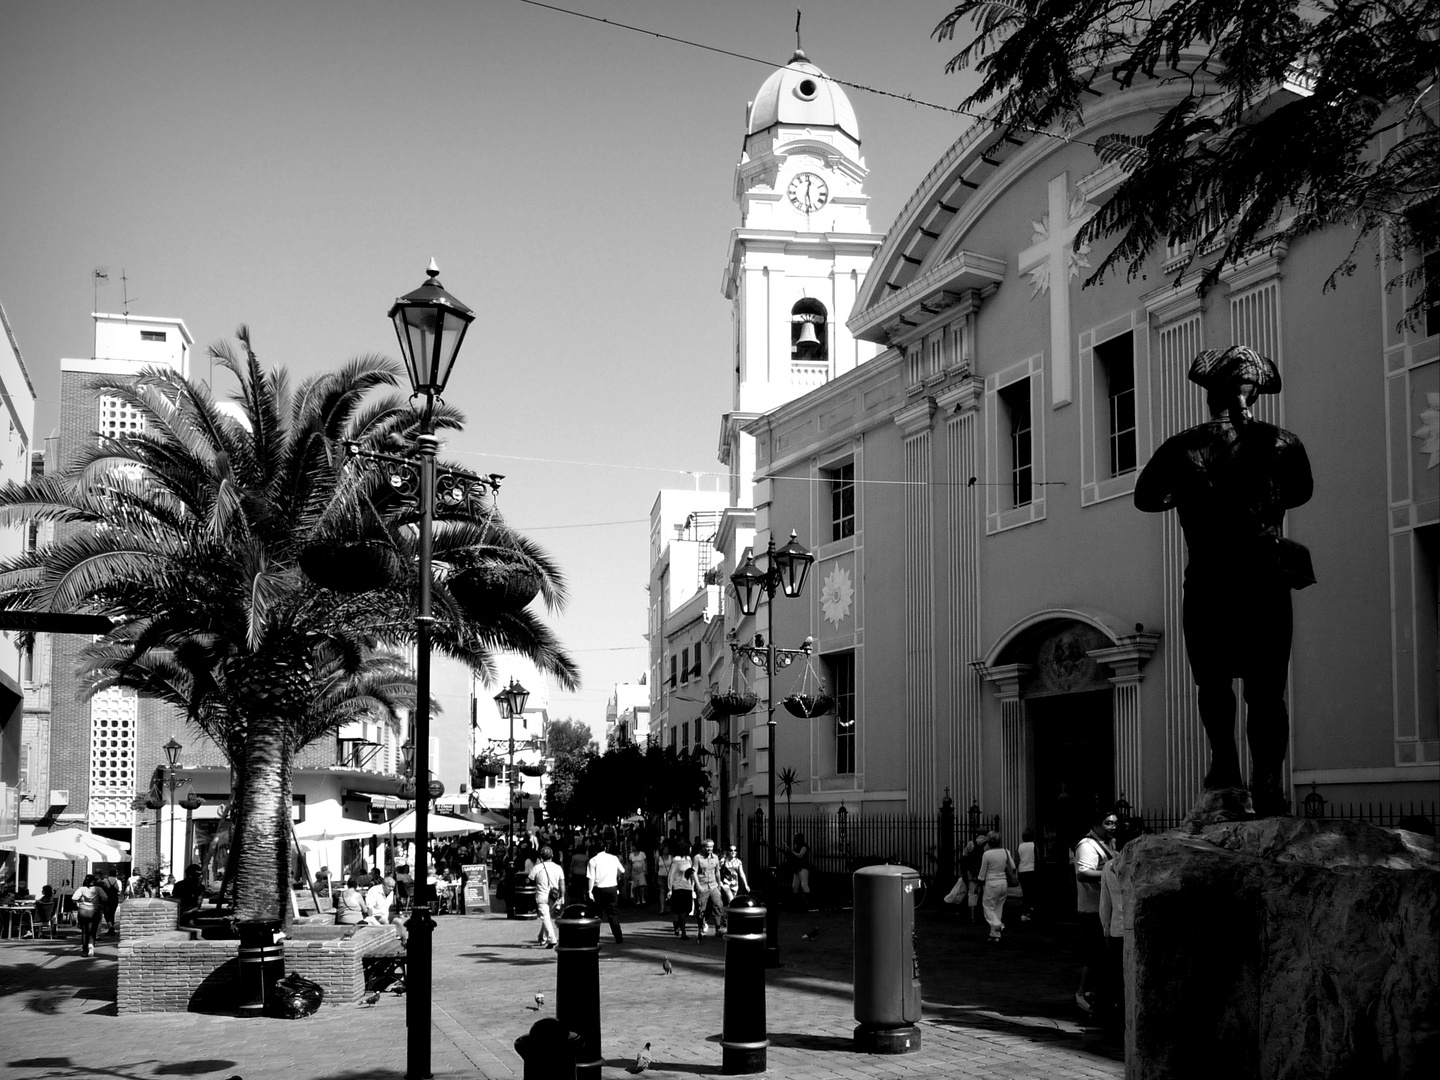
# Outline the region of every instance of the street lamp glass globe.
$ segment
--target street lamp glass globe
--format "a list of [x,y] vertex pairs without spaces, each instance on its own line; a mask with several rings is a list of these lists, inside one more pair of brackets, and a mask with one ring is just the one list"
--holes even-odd
[[742,614],[746,616],[753,616],[757,612],[761,596],[764,592],[767,575],[759,569],[752,555],[745,562],[730,578],[735,589]]
[[427,281],[415,290],[397,299],[388,313],[393,322],[414,393],[435,396],[442,394],[467,329],[474,317],[474,312],[446,291],[438,280],[438,268],[432,259],[427,272]]
[[796,598],[801,594],[810,568],[814,560],[813,554],[798,543],[796,533],[792,530],[790,539],[785,546],[776,551],[774,557],[775,568],[780,577],[780,584],[785,597]]
[[512,717],[522,717],[528,702],[529,692],[513,678],[505,691]]
[[178,764],[180,753],[183,747],[173,736],[163,747],[166,757],[168,765],[173,767]]

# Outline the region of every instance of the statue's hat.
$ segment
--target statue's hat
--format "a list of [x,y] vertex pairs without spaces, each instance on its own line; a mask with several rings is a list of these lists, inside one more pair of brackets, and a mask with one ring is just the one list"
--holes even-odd
[[1189,369],[1188,378],[1208,390],[1225,388],[1244,382],[1253,383],[1258,394],[1275,394],[1281,391],[1281,378],[1275,363],[1249,346],[1237,345],[1225,350],[1204,350],[1195,357]]

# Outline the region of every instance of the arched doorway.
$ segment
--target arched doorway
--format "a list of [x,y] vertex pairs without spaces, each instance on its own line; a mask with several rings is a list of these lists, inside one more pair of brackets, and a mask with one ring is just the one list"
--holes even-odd
[[1002,775],[1000,796],[1002,823],[1007,845],[1015,844],[1026,827],[1034,830],[1040,868],[1057,883],[1049,890],[1062,910],[1069,873],[1069,850],[1089,826],[1094,810],[1112,807],[1122,792],[1134,801],[1140,794],[1140,671],[1158,644],[1159,635],[1141,630],[1123,634],[1114,630],[1117,620],[1091,612],[1064,609],[1036,613],[1008,629],[978,666],[1001,702]]

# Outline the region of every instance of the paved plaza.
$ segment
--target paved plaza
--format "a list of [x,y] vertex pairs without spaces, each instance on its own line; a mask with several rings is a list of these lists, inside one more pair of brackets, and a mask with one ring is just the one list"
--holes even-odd
[[[855,1077],[1043,1077],[1048,1080],[1123,1076],[1120,1051],[1080,1023],[1072,999],[1079,971],[1077,932],[1073,925],[1021,924],[1012,904],[1005,942],[989,946],[982,929],[960,924],[950,912],[922,912],[917,923],[924,999],[921,1051],[905,1056],[867,1056],[852,1051],[851,913],[787,914],[782,927],[782,967],[768,974],[769,1076],[814,1080]],[[86,1078],[212,1080],[394,1080],[405,1075],[405,999],[386,993],[375,1006],[324,1006],[316,1015],[299,1021],[195,1014],[116,1015],[116,939],[104,938],[95,959],[82,959],[74,930],[61,942],[0,941],[0,1076],[22,1080]],[[679,942],[657,915],[628,911],[623,946],[602,930],[601,971],[604,1077],[622,1077],[641,1045],[650,1042],[654,1077],[720,1075],[724,944],[717,940]],[[524,1070],[513,1044],[539,1017],[555,1015],[555,953],[533,945],[537,924],[488,914],[440,917],[435,937],[433,1066],[436,1077],[520,1077]],[[675,974],[664,975],[661,960],[669,956]]]

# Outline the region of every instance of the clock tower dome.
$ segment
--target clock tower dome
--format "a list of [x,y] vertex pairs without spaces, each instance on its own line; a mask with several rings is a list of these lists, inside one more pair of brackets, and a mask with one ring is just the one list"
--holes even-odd
[[740,208],[740,226],[732,232],[722,292],[733,303],[734,361],[732,412],[724,418],[719,458],[730,467],[733,502],[744,505],[741,488],[754,474],[753,448],[739,427],[753,417],[800,396],[876,355],[877,346],[854,339],[845,325],[882,235],[871,232],[863,184],[866,174],[855,113],[843,89],[797,50],[787,65],[770,74],[747,109],[745,139],[735,174],[734,196]]

